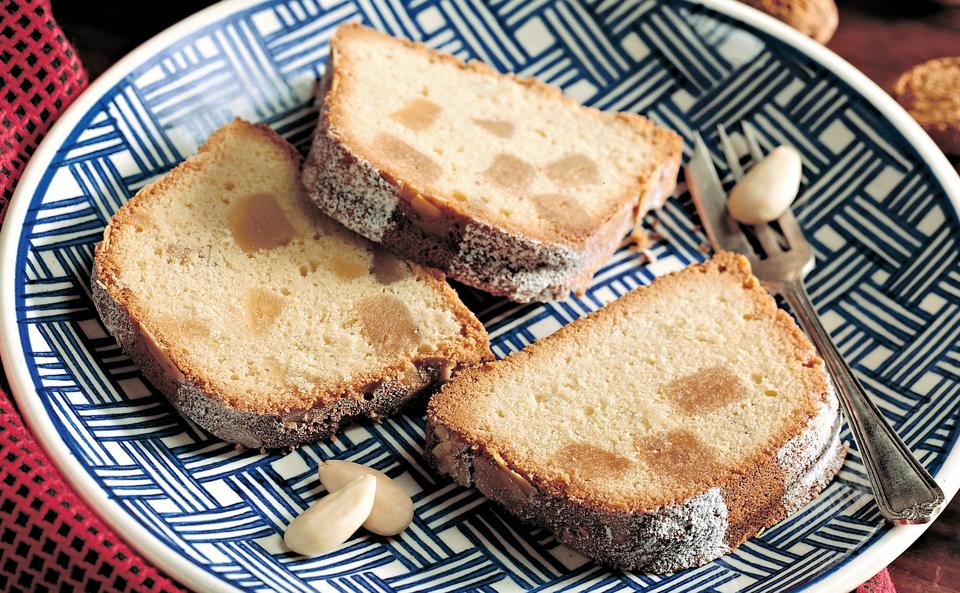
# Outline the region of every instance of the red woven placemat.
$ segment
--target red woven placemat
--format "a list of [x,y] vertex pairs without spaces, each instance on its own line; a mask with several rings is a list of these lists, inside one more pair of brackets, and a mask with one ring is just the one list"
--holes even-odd
[[[0,380],[0,592],[109,591],[175,592],[182,590],[127,545],[69,487],[26,428],[8,394],[7,386]],[[0,179],[3,183],[0,198],[0,225],[17,181],[45,131],[87,85],[87,77],[76,54],[51,15],[49,0],[14,0],[0,4],[0,69],[0,100],[3,107],[0,134]]]
[[[131,591],[176,593],[183,590],[126,544],[71,489],[24,425],[0,373],[0,592],[91,591]],[[87,78],[78,57],[51,15],[49,0],[13,0],[2,5],[0,27],[0,95],[3,108],[0,135],[0,225],[19,176],[46,130],[87,84]],[[885,570],[858,589],[858,593],[896,593]]]

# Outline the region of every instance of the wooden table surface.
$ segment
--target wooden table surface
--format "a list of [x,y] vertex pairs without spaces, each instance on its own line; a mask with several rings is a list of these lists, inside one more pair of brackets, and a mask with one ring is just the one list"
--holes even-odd
[[[840,0],[840,26],[829,47],[854,65],[889,92],[899,74],[914,64],[936,57],[960,56],[960,7],[947,8],[926,0]],[[92,78],[149,37],[209,3],[180,0],[152,3],[59,0],[53,2],[54,13],[70,40],[74,43]],[[960,593],[960,497],[958,497],[920,539],[889,567],[899,593]],[[960,159],[953,157],[952,162],[960,168]]]

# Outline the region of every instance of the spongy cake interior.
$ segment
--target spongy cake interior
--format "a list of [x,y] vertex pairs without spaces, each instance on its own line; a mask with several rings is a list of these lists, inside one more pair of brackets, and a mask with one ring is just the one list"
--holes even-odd
[[495,453],[542,488],[612,508],[646,509],[687,499],[724,482],[724,477],[750,470],[751,459],[771,455],[789,439],[798,435],[828,396],[821,362],[793,323],[741,268],[738,259],[723,255],[707,266],[660,278],[653,286],[622,297],[623,303],[603,309],[589,325],[568,326],[555,336],[480,370],[466,372],[434,399],[431,409],[440,422]]
[[115,217],[108,235],[105,275],[132,313],[188,377],[201,382],[230,406],[258,411],[274,411],[318,405],[317,396],[339,397],[341,385],[382,378],[387,367],[402,375],[414,355],[456,349],[462,326],[449,287],[435,276],[379,250],[322,215],[307,201],[299,181],[298,158],[292,147],[259,127],[237,121],[214,134],[197,156],[126,205]]
[[488,67],[472,64],[466,67],[451,57],[433,53],[369,29],[349,25],[340,28],[333,42],[336,85],[328,91],[335,95],[328,116],[337,133],[366,160],[401,179],[421,195],[496,226],[516,232],[574,240],[587,235],[625,203],[636,204],[640,197],[642,180],[650,174],[665,137],[639,116],[599,112],[562,97],[556,89],[496,74]]

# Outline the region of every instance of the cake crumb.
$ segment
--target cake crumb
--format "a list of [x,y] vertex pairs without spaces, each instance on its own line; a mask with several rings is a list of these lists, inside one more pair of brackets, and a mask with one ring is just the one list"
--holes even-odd
[[629,239],[634,247],[639,250],[645,250],[653,244],[650,234],[644,232],[643,227],[636,227],[630,232]]

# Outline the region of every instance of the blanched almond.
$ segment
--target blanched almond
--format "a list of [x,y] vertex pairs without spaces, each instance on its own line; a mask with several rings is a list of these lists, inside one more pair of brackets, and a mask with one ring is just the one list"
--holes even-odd
[[372,476],[376,478],[376,492],[372,510],[362,526],[368,530],[379,535],[389,536],[398,534],[406,528],[412,520],[414,512],[412,499],[396,482],[378,470],[344,460],[330,460],[321,464],[318,469],[319,478],[328,491],[337,492],[359,476]]
[[336,549],[353,535],[370,515],[377,488],[377,481],[373,476],[361,475],[346,484],[336,492],[332,492],[315,503],[291,522],[284,535],[284,541],[292,551],[305,555],[319,555]]
[[752,166],[731,191],[727,204],[728,211],[733,218],[745,224],[759,224],[773,221],[780,217],[790,206],[797,194],[801,180],[802,170],[801,155],[795,148],[787,146],[779,146],[769,153],[764,159]]

